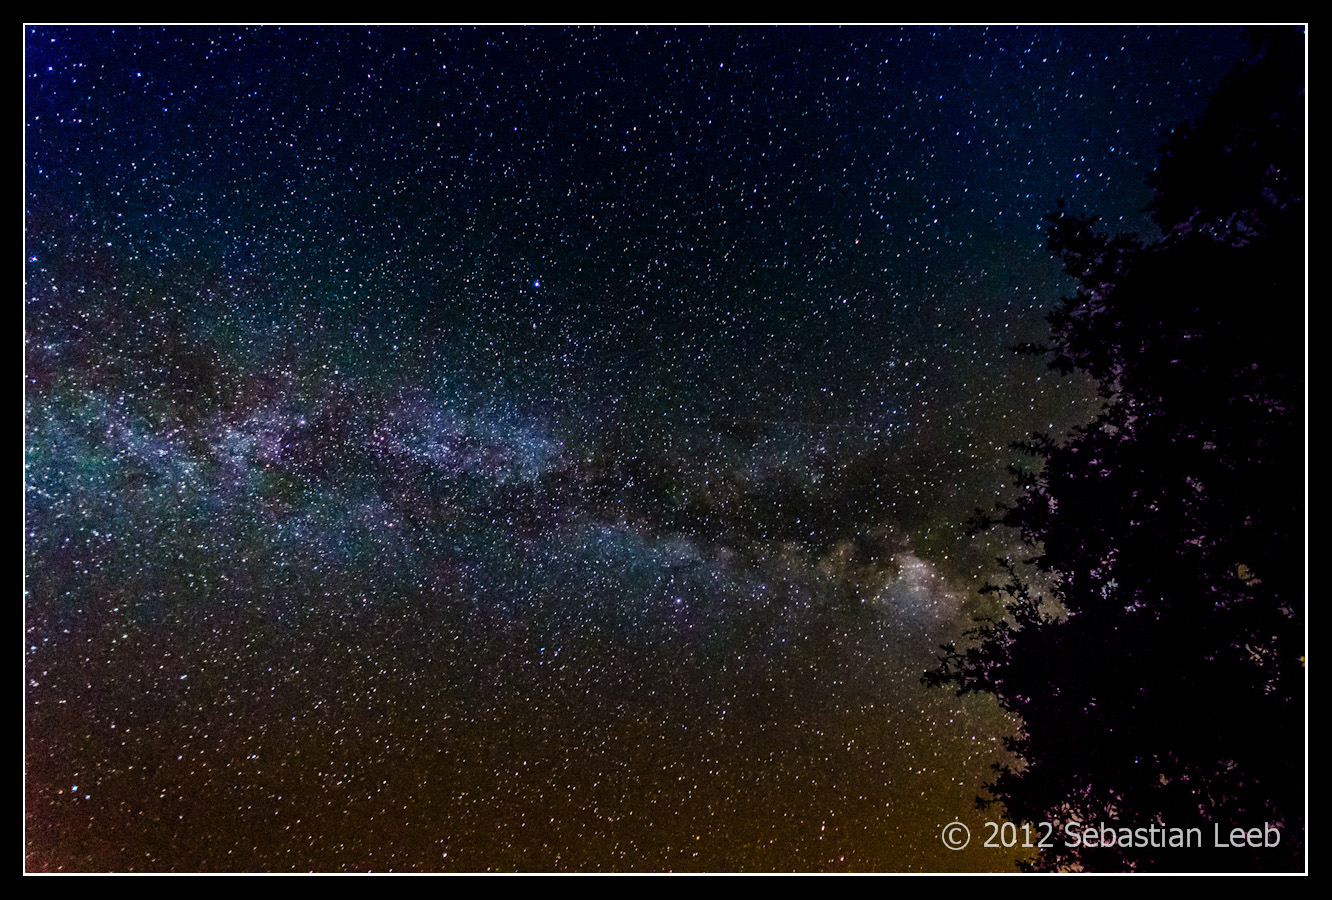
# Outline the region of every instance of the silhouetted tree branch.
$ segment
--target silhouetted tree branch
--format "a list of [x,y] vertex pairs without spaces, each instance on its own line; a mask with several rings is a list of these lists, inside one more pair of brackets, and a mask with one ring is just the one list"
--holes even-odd
[[[1070,847],[1061,839],[1038,859],[1038,868],[1178,870],[1290,870],[1304,865],[1303,360],[1304,237],[1303,34],[1294,28],[1254,31],[1254,56],[1221,87],[1201,120],[1177,132],[1165,146],[1151,209],[1165,236],[1153,243],[1097,231],[1096,220],[1071,214],[1062,203],[1050,217],[1049,243],[1079,287],[1051,315],[1053,368],[1094,377],[1105,401],[1101,414],[1060,443],[1039,435],[1020,445],[1040,466],[1012,471],[1023,496],[1014,504],[973,520],[1012,526],[1039,552],[1030,562],[1063,614],[1031,591],[1031,580],[1005,561],[1006,583],[986,589],[1003,597],[1007,617],[978,624],[964,647],[946,646],[926,683],[994,694],[1023,724],[1010,746],[1024,764],[999,768],[990,789],[1009,820],[1203,828],[1205,847]],[[1212,828],[1259,827],[1277,825],[1282,841],[1277,847],[1215,848]]]

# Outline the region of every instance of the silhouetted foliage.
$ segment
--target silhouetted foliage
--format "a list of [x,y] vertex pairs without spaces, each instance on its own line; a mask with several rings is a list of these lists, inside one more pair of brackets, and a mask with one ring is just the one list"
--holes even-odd
[[[1150,208],[1165,237],[1153,243],[1098,233],[1095,222],[1060,209],[1050,216],[1049,242],[1080,289],[1051,315],[1053,368],[1091,374],[1106,399],[1100,416],[1061,443],[1041,439],[1025,446],[1043,465],[1025,481],[1023,498],[991,519],[1018,529],[1033,551],[1034,580],[1008,565],[1008,584],[988,589],[1006,595],[1008,618],[979,626],[969,647],[950,646],[927,682],[992,693],[1023,723],[1011,746],[1024,764],[999,770],[991,789],[1009,821],[1201,828],[1202,848],[1070,848],[1059,830],[1037,867],[1121,870],[1298,870],[1304,865],[1303,307],[1304,285],[1303,32],[1293,28],[1255,30],[1252,57],[1217,92],[1202,119],[1172,136],[1153,180],[1157,195]],[[1226,843],[1232,827],[1263,827],[1267,822],[1281,831],[1278,847],[1214,847],[1214,825]],[[1049,584],[1052,598],[1041,598],[1030,584]]]

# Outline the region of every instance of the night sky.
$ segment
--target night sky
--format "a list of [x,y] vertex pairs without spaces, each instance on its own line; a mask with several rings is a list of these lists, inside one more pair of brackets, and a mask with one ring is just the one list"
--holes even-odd
[[1057,436],[1095,413],[1094,391],[1009,348],[1046,336],[1045,315],[1070,288],[1046,247],[1043,218],[1061,198],[1110,229],[1150,234],[1147,177],[1170,130],[1193,117],[1246,50],[1241,28],[28,28],[26,32],[25,502],[26,868],[37,871],[884,871],[1013,870],[1022,851],[943,847],[942,826],[999,818],[973,806],[1014,725],[991,699],[924,688],[920,676],[992,601],[976,592],[1019,547],[1013,534],[967,535],[968,516],[1013,496],[1011,444],[1034,431]]

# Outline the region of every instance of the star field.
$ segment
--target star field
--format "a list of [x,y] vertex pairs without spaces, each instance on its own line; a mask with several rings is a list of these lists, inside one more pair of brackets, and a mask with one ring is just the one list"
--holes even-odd
[[1011,871],[1022,851],[945,849],[939,831],[950,820],[981,821],[973,804],[1014,726],[990,699],[924,688],[920,676],[991,602],[977,593],[1014,536],[966,533],[969,513],[1013,496],[1011,443],[1034,431],[1057,435],[1095,413],[1094,391],[1009,348],[1045,336],[1044,316],[1065,289],[1041,225],[1059,197],[1120,229],[1148,232],[1146,179],[1165,134],[1194,115],[1244,50],[1237,28],[27,28],[25,44],[25,553],[26,867],[38,871]]

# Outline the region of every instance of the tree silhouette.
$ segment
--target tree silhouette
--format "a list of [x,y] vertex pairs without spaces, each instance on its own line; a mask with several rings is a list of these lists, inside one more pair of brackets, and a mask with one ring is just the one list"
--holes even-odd
[[[1304,660],[1303,449],[1304,147],[1303,32],[1292,28],[1252,31],[1252,56],[1219,88],[1199,122],[1174,134],[1153,177],[1152,213],[1165,237],[1153,243],[1097,232],[1094,221],[1061,208],[1050,216],[1049,243],[1079,287],[1052,315],[1052,368],[1091,374],[1105,399],[1101,415],[1060,443],[1038,437],[1025,446],[1042,465],[1021,476],[1022,499],[987,520],[1016,528],[1033,550],[1029,576],[1008,563],[1008,583],[987,589],[1006,597],[1008,617],[979,625],[968,647],[949,646],[927,682],[992,693],[1023,722],[1011,746],[1023,764],[999,769],[990,790],[1009,821],[1103,823],[1119,828],[1200,828],[1202,847],[1074,847],[1060,829],[1037,860],[1038,868],[1104,870],[1300,870],[1304,857]],[[1276,847],[1234,847],[1230,829],[1266,826],[1281,836]]]

